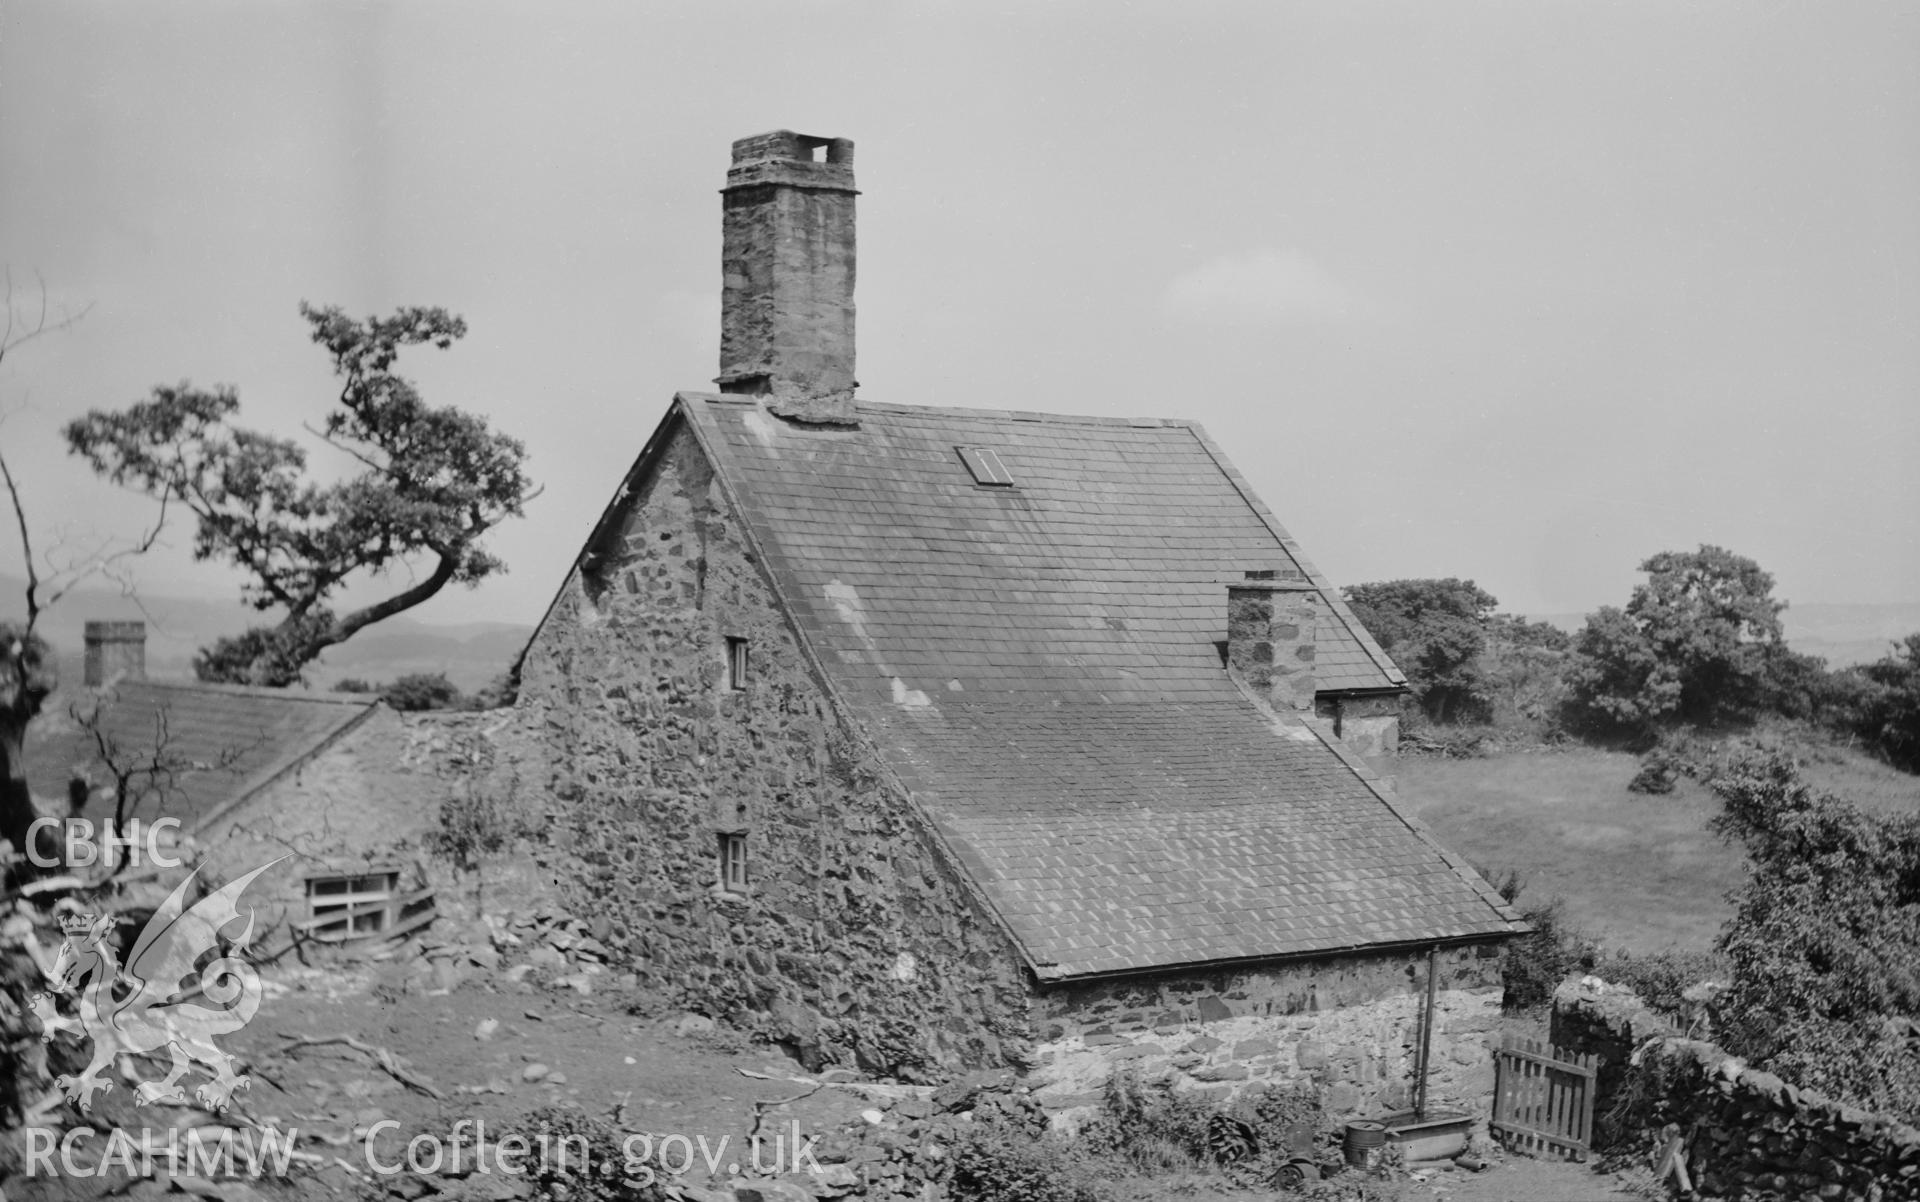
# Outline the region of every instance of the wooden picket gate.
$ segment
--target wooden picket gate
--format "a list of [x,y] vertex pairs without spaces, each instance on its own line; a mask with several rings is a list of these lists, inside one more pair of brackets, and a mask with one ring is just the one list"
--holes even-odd
[[1591,1148],[1597,1078],[1597,1056],[1590,1054],[1581,1055],[1547,1047],[1544,1041],[1508,1033],[1496,1055],[1496,1091],[1492,1130],[1510,1147],[1583,1161]]

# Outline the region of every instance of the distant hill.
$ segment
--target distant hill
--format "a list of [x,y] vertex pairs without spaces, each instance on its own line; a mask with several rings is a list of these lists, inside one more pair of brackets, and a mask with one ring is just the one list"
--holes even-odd
[[[1894,643],[1920,630],[1920,603],[1868,604],[1834,604],[1812,603],[1789,605],[1782,618],[1789,647],[1798,652],[1824,658],[1831,669],[1880,660],[1891,652]],[[1573,633],[1584,626],[1585,614],[1529,615]]]
[[[478,690],[506,670],[533,633],[530,625],[501,622],[434,624],[402,615],[369,628],[347,643],[329,650],[308,672],[309,686],[323,691],[346,677],[381,683],[409,673],[443,673],[464,691]],[[194,649],[263,620],[261,615],[235,601],[143,594],[138,604],[109,587],[79,588],[41,618],[41,632],[72,665],[73,679],[78,679],[84,624],[87,620],[144,618],[149,622],[148,671],[157,679],[190,679]],[[1807,604],[1790,606],[1784,615],[1787,640],[1795,651],[1822,657],[1834,668],[1873,661],[1890,653],[1893,643],[1920,629],[1920,602],[1889,604]],[[21,579],[0,573],[0,613],[14,612],[25,588]],[[1584,625],[1585,614],[1527,615],[1572,632]]]
[[[432,624],[402,615],[368,628],[347,643],[328,650],[307,674],[310,687],[325,691],[340,679],[355,677],[378,683],[406,674],[443,672],[463,691],[478,690],[507,669],[532,633],[532,626],[510,623]],[[56,648],[65,674],[77,682],[83,660],[83,627],[88,620],[144,620],[148,623],[147,674],[156,679],[192,679],[191,661],[196,648],[270,618],[234,601],[143,593],[137,602],[110,587],[87,586],[77,589],[40,618],[39,631]],[[0,613],[17,613],[25,582],[19,578],[0,573]]]
[[1784,615],[1785,634],[1794,651],[1824,657],[1833,668],[1879,660],[1892,652],[1892,644],[1920,630],[1920,602],[1877,605],[1817,604],[1791,605]]

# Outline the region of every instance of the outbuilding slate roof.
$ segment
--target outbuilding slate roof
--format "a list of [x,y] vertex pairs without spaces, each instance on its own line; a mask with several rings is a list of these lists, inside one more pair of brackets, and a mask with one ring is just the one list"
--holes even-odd
[[[145,820],[171,815],[187,830],[227,810],[312,756],[369,714],[377,702],[371,697],[179,682],[124,680],[100,692],[97,727],[110,741],[120,762],[150,761],[157,751],[172,771],[161,806],[149,798],[134,815]],[[26,755],[30,787],[47,800],[65,798],[67,780],[78,770],[86,773],[96,793],[112,790],[114,778],[92,733],[64,712],[48,712],[30,729]],[[101,802],[92,801],[85,815],[99,821]]]
[[[689,420],[805,639],[833,684],[1009,928],[1042,980],[1497,935],[1521,929],[1517,915],[1471,870],[1397,809],[1338,741],[1264,714],[1224,672],[1226,585],[1251,569],[1297,569],[1319,587],[1328,609],[1317,634],[1316,670],[1322,689],[1395,689],[1405,680],[1197,425],[860,403],[858,428],[807,426],[776,418],[748,397],[682,393],[674,411]],[[958,447],[993,449],[1015,481],[1011,488],[977,484]]]

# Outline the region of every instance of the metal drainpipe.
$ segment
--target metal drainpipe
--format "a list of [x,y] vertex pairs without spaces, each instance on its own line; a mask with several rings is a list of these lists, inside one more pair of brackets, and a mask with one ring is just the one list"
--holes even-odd
[[1436,1003],[1437,959],[1440,946],[1436,944],[1429,950],[1425,1006],[1422,1024],[1420,1048],[1418,1062],[1418,1078],[1415,1105],[1415,1117],[1420,1120],[1425,1118],[1427,1099],[1427,1082],[1429,1067],[1432,1031]]

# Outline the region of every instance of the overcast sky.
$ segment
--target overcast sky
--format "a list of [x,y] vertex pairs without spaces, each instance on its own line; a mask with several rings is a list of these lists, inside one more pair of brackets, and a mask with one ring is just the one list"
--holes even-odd
[[[1578,612],[1625,600],[1646,555],[1713,541],[1759,560],[1793,602],[1920,600],[1920,48],[1920,5],[1711,3],[727,4],[8,2],[0,7],[0,262],[12,266],[17,301],[93,307],[72,331],[22,347],[0,370],[1,439],[40,532],[132,533],[146,510],[64,455],[57,426],[93,406],[123,407],[163,381],[238,385],[246,423],[291,436],[320,420],[335,389],[296,309],[302,299],[365,314],[403,304],[446,305],[472,327],[456,348],[401,360],[434,402],[471,408],[525,441],[545,495],[491,540],[511,574],[414,612],[423,620],[535,620],[675,390],[709,388],[717,353],[720,197],[731,140],[777,127],[857,142],[860,381],[872,401],[1200,419],[1334,580],[1469,576],[1517,612]],[[188,560],[185,526],[142,569],[150,591],[237,595],[234,576]],[[0,532],[0,571],[18,571],[18,540]]]

